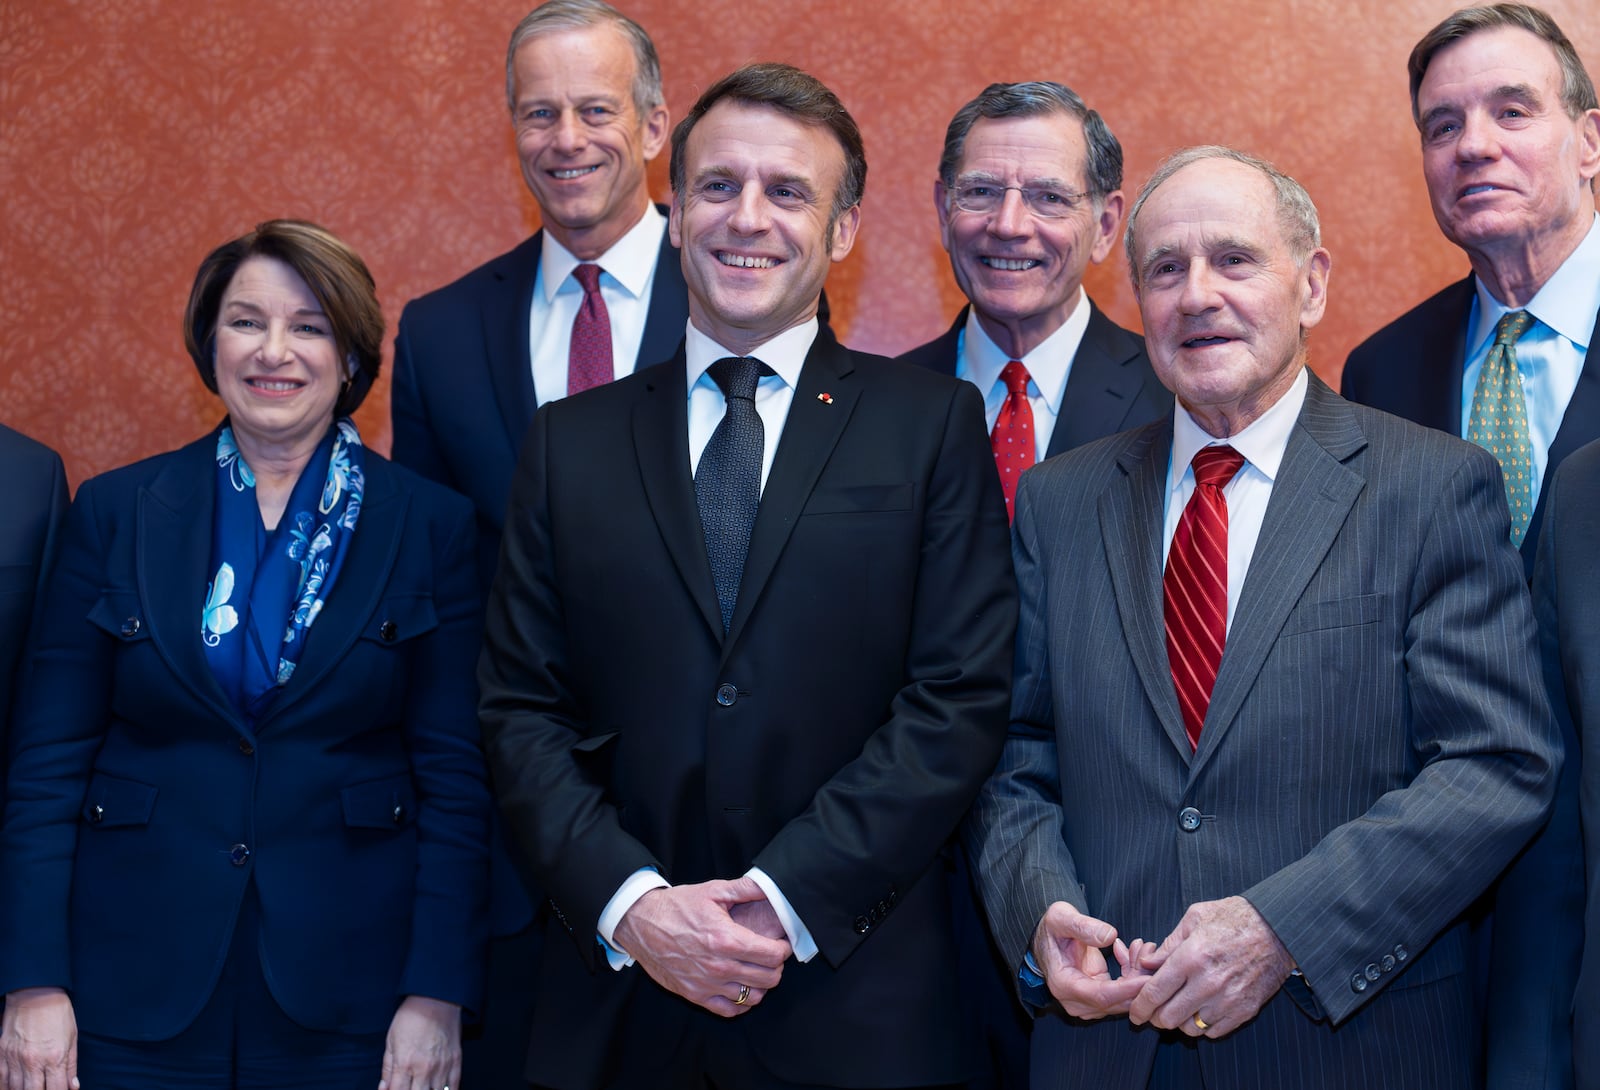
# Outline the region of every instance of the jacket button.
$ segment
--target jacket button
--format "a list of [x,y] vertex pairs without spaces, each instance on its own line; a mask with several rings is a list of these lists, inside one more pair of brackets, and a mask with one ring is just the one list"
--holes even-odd
[[240,753],[246,756],[254,755],[255,749],[249,739],[242,736],[238,738],[237,744]]
[[1404,963],[1408,957],[1408,952],[1404,946],[1397,944],[1393,950],[1393,955],[1397,963]]
[[731,706],[737,701],[738,693],[736,686],[730,683],[723,683],[716,691],[716,702],[723,707]]
[[379,626],[379,635],[382,640],[386,642],[393,642],[396,638],[398,632],[397,625],[391,620],[386,620]]
[[392,821],[397,825],[403,824],[406,816],[406,810],[403,804],[398,804],[394,806],[392,813]]
[[1383,972],[1386,973],[1393,971],[1397,963],[1393,955],[1385,955],[1381,960],[1380,964]]
[[248,860],[251,853],[249,848],[240,842],[232,846],[229,852],[229,859],[232,864],[236,866],[243,866]]
[[1179,828],[1186,832],[1195,832],[1200,828],[1202,819],[1200,812],[1194,807],[1186,807],[1179,812],[1178,819]]
[[97,804],[90,809],[88,816],[90,822],[96,824],[100,823],[104,820],[105,812],[103,806]]
[[1367,979],[1360,972],[1353,974],[1351,981],[1351,986],[1353,991],[1357,993],[1364,992],[1369,986]]
[[866,916],[859,916],[854,919],[853,925],[854,929],[857,934],[865,934],[870,930],[871,924]]
[[1377,981],[1381,978],[1382,972],[1377,963],[1370,963],[1366,967],[1364,971],[1366,979],[1373,982]]
[[120,630],[122,635],[126,638],[131,638],[139,632],[141,627],[141,621],[136,617],[129,617],[123,623]]

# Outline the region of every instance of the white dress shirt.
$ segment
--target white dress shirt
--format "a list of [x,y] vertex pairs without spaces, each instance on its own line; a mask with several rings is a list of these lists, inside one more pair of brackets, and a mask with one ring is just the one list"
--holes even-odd
[[1548,463],[1550,449],[1578,383],[1600,307],[1600,213],[1596,214],[1585,239],[1523,308],[1509,308],[1496,299],[1481,279],[1475,278],[1476,290],[1469,326],[1463,377],[1460,436],[1468,434],[1473,394],[1500,318],[1512,309],[1525,309],[1537,320],[1515,344],[1517,366],[1525,399],[1533,463],[1531,503],[1537,505]]
[[1227,628],[1231,631],[1233,619],[1279,468],[1292,431],[1304,405],[1308,384],[1307,371],[1302,368],[1288,391],[1249,426],[1227,439],[1216,439],[1199,426],[1180,402],[1175,407],[1173,444],[1168,469],[1163,538],[1164,562],[1183,512],[1196,487],[1191,461],[1200,448],[1210,445],[1228,445],[1246,457],[1245,465],[1223,489],[1228,508]]
[[[572,272],[581,263],[601,265],[600,291],[607,308],[611,328],[614,379],[634,372],[646,323],[654,278],[666,220],[651,203],[637,224],[593,262],[582,262],[548,232],[544,234],[529,315],[530,360],[537,404],[541,405],[567,396],[568,366],[572,325],[585,295]],[[644,360],[646,366],[660,361]]]
[[[1087,295],[1080,291],[1077,304],[1064,324],[1020,360],[1029,372],[1028,397],[1032,408],[1037,460],[1045,459],[1062,403],[1073,363],[1087,327],[1092,308]],[[966,324],[958,337],[956,376],[974,384],[984,398],[987,425],[990,432],[1009,392],[999,374],[1012,357],[999,348],[980,324],[975,308],[969,308]]]
[[[755,398],[757,411],[763,423],[764,441],[761,484],[764,489],[805,359],[820,328],[815,317],[776,336],[750,353],[776,372],[759,380]],[[687,326],[686,347],[688,435],[691,473],[695,472],[702,454],[726,409],[726,397],[706,372],[715,361],[736,355],[696,329],[692,322]],[[633,957],[615,945],[614,931],[632,905],[648,891],[671,886],[659,872],[646,868],[635,872],[626,879],[601,912],[596,929],[604,941],[607,960],[614,970],[633,964]],[[758,867],[745,872],[762,890],[778,916],[797,960],[806,962],[817,954],[816,942],[776,883]]]

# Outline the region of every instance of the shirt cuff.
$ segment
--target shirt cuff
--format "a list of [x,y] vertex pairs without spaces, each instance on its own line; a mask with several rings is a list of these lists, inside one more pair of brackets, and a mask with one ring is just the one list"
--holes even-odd
[[627,878],[602,910],[597,925],[598,937],[604,949],[608,963],[613,970],[620,970],[634,964],[634,958],[614,944],[614,932],[627,912],[644,894],[659,888],[669,888],[670,884],[654,868],[641,868]]
[[793,907],[772,879],[758,867],[752,867],[746,873],[761,889],[774,909],[789,941],[796,960],[805,963],[817,955],[818,948],[809,931],[800,919]]

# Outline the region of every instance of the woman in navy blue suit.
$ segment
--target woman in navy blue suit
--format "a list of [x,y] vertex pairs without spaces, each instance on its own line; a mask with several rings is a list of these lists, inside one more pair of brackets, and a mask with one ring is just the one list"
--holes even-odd
[[99,1089],[200,1087],[437,1090],[458,1083],[460,1012],[475,1003],[482,973],[488,794],[475,717],[473,673],[480,631],[472,510],[466,502],[365,450],[350,417],[378,373],[384,322],[367,268],[341,241],[311,223],[277,220],[220,247],[199,268],[186,314],[186,347],[229,415],[218,429],[189,446],[95,478],[78,491],[43,603],[27,686],[18,702],[0,860],[0,990],[7,994],[0,1045],[5,1090]]

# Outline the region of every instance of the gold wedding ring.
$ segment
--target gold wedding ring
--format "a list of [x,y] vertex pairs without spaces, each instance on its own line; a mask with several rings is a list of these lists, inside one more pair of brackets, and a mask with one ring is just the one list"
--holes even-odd
[[734,1005],[744,1005],[750,996],[751,990],[747,984],[741,984],[739,995],[734,1001]]
[[1203,1020],[1197,1012],[1193,1017],[1193,1021],[1196,1027],[1203,1033],[1208,1029],[1208,1023]]

